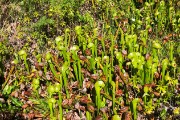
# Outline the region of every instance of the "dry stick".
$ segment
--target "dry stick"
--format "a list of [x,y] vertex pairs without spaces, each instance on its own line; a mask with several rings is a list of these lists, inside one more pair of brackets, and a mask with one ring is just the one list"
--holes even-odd
[[[118,33],[120,29],[120,25],[119,23],[118,28],[114,37],[114,39],[115,41],[118,35]],[[119,82],[117,79],[115,83],[116,88],[116,92],[118,90],[118,86]]]
[[7,78],[6,79],[5,83],[2,85],[2,89],[4,89],[4,88],[8,82],[10,78],[10,76],[14,70],[15,68],[15,66],[12,66]]
[[[103,95],[104,95],[105,98],[111,100],[111,102],[113,98],[105,93],[103,92],[99,93]],[[122,106],[122,104],[116,100],[115,99],[115,103],[121,106]]]
[[118,33],[120,29],[120,25],[119,23],[118,28],[115,35],[114,39],[115,41],[118,35]]

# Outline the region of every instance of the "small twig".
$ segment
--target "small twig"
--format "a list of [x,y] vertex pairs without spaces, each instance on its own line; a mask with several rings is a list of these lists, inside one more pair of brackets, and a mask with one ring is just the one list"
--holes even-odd
[[8,75],[3,85],[2,84],[2,89],[4,89],[4,88],[8,82],[13,71],[14,71],[15,67],[16,66],[12,66]]

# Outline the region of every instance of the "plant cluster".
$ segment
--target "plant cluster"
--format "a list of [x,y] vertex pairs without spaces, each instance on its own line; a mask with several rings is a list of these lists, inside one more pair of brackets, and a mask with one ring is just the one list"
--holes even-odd
[[[85,119],[90,120],[94,119],[99,120],[103,119],[106,120],[110,119],[114,120],[127,119],[178,119],[180,116],[180,80],[179,76],[180,70],[179,64],[180,54],[180,43],[179,39],[180,19],[180,14],[178,8],[180,4],[179,0],[164,1],[166,0],[149,0],[145,2],[141,0],[112,0],[40,0],[24,1],[15,0],[8,5],[6,2],[0,2],[1,7],[0,26],[3,26],[1,30],[0,41],[0,76],[5,79],[0,85],[0,106],[2,114],[11,110],[12,113],[19,111],[24,119],[33,119],[37,118],[42,119],[61,120],[65,119],[70,120],[76,120]],[[9,14],[4,13],[9,12]]]

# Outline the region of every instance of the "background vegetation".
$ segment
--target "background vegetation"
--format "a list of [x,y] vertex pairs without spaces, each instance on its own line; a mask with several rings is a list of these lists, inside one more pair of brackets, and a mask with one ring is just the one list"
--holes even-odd
[[49,119],[54,120],[58,119],[77,120],[84,119],[91,120],[95,119],[100,120],[141,119],[180,119],[180,79],[179,75],[180,71],[180,38],[180,9],[180,2],[177,0],[111,0],[1,0],[0,3],[0,89],[0,119]]

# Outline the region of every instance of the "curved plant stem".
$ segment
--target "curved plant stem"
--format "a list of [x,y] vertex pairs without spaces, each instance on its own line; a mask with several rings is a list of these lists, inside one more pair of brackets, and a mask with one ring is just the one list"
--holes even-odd
[[60,120],[63,120],[63,111],[61,103],[62,105],[62,97],[60,91],[58,95],[59,97],[58,103],[59,109],[59,114]]
[[137,105],[139,101],[139,98],[135,98],[132,102],[132,108],[133,116],[134,120],[137,120]]

